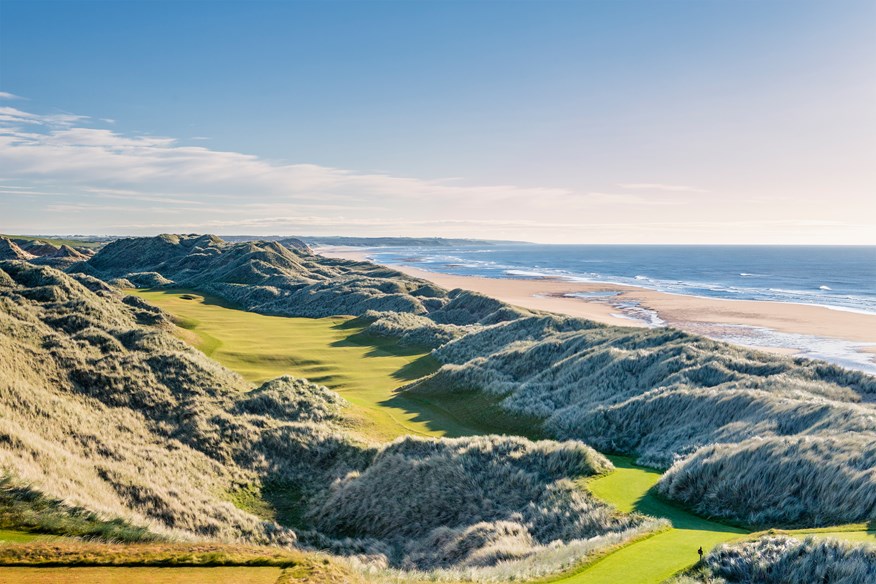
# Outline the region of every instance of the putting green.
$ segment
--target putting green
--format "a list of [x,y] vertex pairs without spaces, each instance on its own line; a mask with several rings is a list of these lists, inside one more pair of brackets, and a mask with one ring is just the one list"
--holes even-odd
[[587,481],[586,485],[593,494],[610,503],[623,512],[637,512],[669,519],[674,527],[621,548],[594,562],[578,573],[556,580],[565,584],[596,584],[621,582],[632,584],[659,583],[695,563],[698,559],[697,550],[701,545],[705,552],[720,543],[744,536],[748,532],[704,519],[655,497],[653,489],[661,475],[660,471],[635,465],[629,458],[611,456],[616,470],[610,474]]
[[[392,341],[364,336],[362,324],[348,317],[315,319],[266,316],[235,309],[217,299],[195,292],[182,290],[130,291],[172,314],[186,331],[182,336],[211,357],[255,383],[286,374],[304,377],[336,390],[362,411],[357,423],[372,437],[388,440],[404,434],[455,436],[504,431],[533,436],[531,420],[504,420],[480,394],[459,394],[431,399],[395,394],[396,387],[434,370],[438,365],[425,352],[402,348]],[[751,536],[751,532],[703,519],[656,497],[652,489],[662,475],[659,471],[635,465],[628,457],[610,457],[617,468],[613,473],[585,482],[592,493],[626,513],[634,511],[671,520],[673,527],[620,548],[572,573],[552,580],[566,584],[600,584],[604,583],[657,584],[695,563],[700,545],[706,552],[719,543]],[[807,530],[785,532],[795,536],[832,536],[855,541],[876,539],[864,526],[849,529]]]
[[[632,584],[659,583],[679,572],[694,565],[698,559],[697,550],[701,545],[705,553],[720,543],[751,537],[752,532],[704,519],[657,497],[653,489],[661,475],[660,471],[635,465],[629,457],[609,456],[617,470],[609,474],[586,482],[592,493],[624,512],[638,512],[670,520],[673,528],[626,546],[591,564],[578,573],[554,581],[565,584],[597,584],[618,582],[621,575],[623,583]],[[844,527],[806,530],[793,530],[782,532],[795,537],[833,537],[850,541],[874,541],[876,532],[868,531],[866,526],[862,524]]]

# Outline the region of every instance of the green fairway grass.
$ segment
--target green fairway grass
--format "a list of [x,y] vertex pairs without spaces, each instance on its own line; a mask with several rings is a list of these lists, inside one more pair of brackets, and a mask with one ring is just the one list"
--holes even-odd
[[0,545],[12,543],[24,543],[54,539],[59,539],[59,537],[50,535],[37,534],[23,531],[15,530],[0,529]]
[[638,512],[669,519],[674,527],[641,540],[618,550],[591,564],[576,574],[555,581],[567,584],[596,584],[622,582],[632,584],[659,583],[698,561],[697,549],[701,546],[706,552],[719,543],[742,537],[749,532],[701,518],[658,498],[652,490],[662,474],[657,470],[635,465],[628,457],[609,456],[617,470],[609,474],[587,481],[586,486],[593,494],[610,503],[623,512]]
[[[360,410],[359,424],[368,435],[385,441],[405,434],[455,436],[496,432],[518,434],[533,438],[541,437],[540,424],[536,419],[514,418],[503,412],[492,399],[477,392],[427,396],[398,394],[395,388],[433,371],[438,365],[426,352],[403,348],[393,341],[363,335],[364,324],[348,316],[318,319],[266,316],[236,309],[215,298],[187,290],[137,290],[132,292],[172,314],[179,326],[186,330],[180,335],[219,362],[255,383],[286,374],[304,377],[337,391]],[[584,482],[587,489],[624,512],[634,511],[671,520],[672,528],[632,542],[570,573],[552,580],[566,584],[598,584],[602,583],[657,584],[696,563],[700,545],[706,553],[717,544],[751,536],[751,532],[702,518],[657,497],[653,490],[661,475],[660,471],[635,465],[630,458],[611,456],[616,471]],[[811,534],[861,541],[876,539],[874,533],[864,525],[788,532],[801,538]]]
[[184,337],[207,355],[256,384],[283,375],[302,377],[335,390],[360,410],[353,413],[362,432],[375,439],[386,440],[409,434],[433,436],[460,436],[476,433],[476,429],[460,423],[447,412],[431,407],[427,399],[412,400],[393,391],[401,385],[434,371],[437,364],[427,351],[401,347],[394,341],[362,334],[364,324],[350,317],[312,318],[294,318],[262,315],[232,308],[219,299],[188,290],[131,290],[137,295],[172,314],[179,326],[185,329]]

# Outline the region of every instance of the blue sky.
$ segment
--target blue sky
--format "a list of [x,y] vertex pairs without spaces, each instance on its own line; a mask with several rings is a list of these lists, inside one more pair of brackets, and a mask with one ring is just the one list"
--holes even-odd
[[0,0],[0,209],[0,232],[144,234],[171,231],[246,233],[481,236],[555,242],[876,243],[876,3],[870,1],[728,0],[236,2],[57,2]]

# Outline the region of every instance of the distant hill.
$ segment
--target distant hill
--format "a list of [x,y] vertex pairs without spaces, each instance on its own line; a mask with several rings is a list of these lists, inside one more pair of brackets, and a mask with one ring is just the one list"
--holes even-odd
[[119,238],[114,236],[98,236],[74,235],[64,236],[18,235],[0,234],[0,237],[5,237],[13,240],[23,246],[30,242],[37,242],[41,244],[47,244],[57,248],[63,245],[67,245],[78,250],[99,248],[107,242]]
[[43,240],[22,238],[10,238],[0,235],[0,259],[13,259],[26,260],[36,264],[49,265],[61,269],[67,268],[74,264],[89,259],[94,253],[93,249],[84,247],[78,250],[65,243],[54,245]]
[[124,285],[140,287],[171,286],[193,288],[219,296],[248,310],[270,314],[317,317],[337,315],[361,316],[370,311],[406,313],[428,315],[436,322],[451,324],[487,323],[516,318],[526,313],[471,292],[449,292],[391,269],[364,262],[328,258],[311,253],[307,247],[288,247],[277,241],[229,243],[214,235],[177,235],[166,234],[157,237],[121,239],[107,245],[88,261],[71,269],[97,276],[107,281],[118,280]]
[[231,243],[240,243],[260,241],[261,242],[279,242],[283,245],[293,249],[298,249],[305,250],[309,249],[307,243],[298,237],[277,235],[267,236],[237,235],[222,235],[218,237],[223,241]]
[[18,245],[18,243],[6,237],[0,236],[0,260],[31,260],[35,258],[35,255],[24,250]]

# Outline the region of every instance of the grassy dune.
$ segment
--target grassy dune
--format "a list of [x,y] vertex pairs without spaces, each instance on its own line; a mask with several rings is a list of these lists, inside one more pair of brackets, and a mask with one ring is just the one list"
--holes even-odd
[[809,583],[864,584],[876,582],[876,545],[858,545],[840,540],[810,537],[798,538],[781,535],[769,535],[750,541],[737,542],[719,546],[706,557],[703,563],[672,580],[671,584],[746,584],[750,583],[767,584]]
[[462,436],[477,433],[474,429],[458,422],[449,414],[433,407],[425,400],[413,400],[394,394],[396,387],[436,370],[437,364],[425,350],[400,346],[393,340],[363,335],[364,325],[349,317],[305,318],[270,316],[230,308],[228,304],[217,298],[186,290],[131,290],[130,292],[169,312],[184,331],[182,336],[206,354],[256,384],[283,375],[303,377],[332,389],[363,410],[356,420],[362,432],[375,439],[388,440],[404,435],[443,436]]
[[[381,576],[456,582],[462,576],[483,581],[557,573],[608,545],[616,545],[665,525],[648,517],[620,514],[575,485],[577,478],[608,472],[610,461],[579,442],[531,441],[518,436],[473,436],[441,440],[407,435],[390,442],[363,441],[344,428],[348,411],[370,420],[373,414],[323,386],[285,375],[257,386],[175,337],[169,315],[136,296],[123,296],[98,279],[85,275],[70,276],[49,267],[11,261],[0,263],[0,418],[0,459],[9,471],[9,488],[0,489],[11,502],[8,527],[69,535],[69,522],[28,521],[27,513],[87,519],[145,530],[132,541],[147,539],[157,544],[182,541],[239,542],[281,548],[299,543],[302,548],[329,551]],[[360,322],[334,320],[324,326],[340,335],[322,339],[320,351],[330,360],[352,348],[359,353],[347,362],[362,366],[353,382],[373,374],[368,363],[381,357],[406,357],[383,374],[393,382],[376,391],[373,383],[352,388],[366,405],[392,398],[395,382],[418,373],[401,374],[422,352],[396,349],[362,334]],[[0,546],[0,565],[21,567],[102,566],[194,566],[162,555],[146,564],[122,560],[108,548],[91,549],[80,540],[67,546],[38,544]],[[268,337],[273,344],[284,331],[273,331],[261,321],[245,329],[251,340]],[[236,332],[228,321],[211,336],[214,356],[225,347],[219,335]],[[337,379],[345,369],[332,360],[320,367],[327,379]],[[277,361],[312,364],[313,359],[270,353],[273,368]],[[196,341],[197,323],[178,319],[192,330],[183,332]],[[234,353],[238,363],[252,364],[248,354]],[[97,538],[120,541],[100,528]],[[144,548],[131,545],[120,550],[125,555]],[[217,565],[212,552],[206,565]],[[263,351],[250,348],[259,360]]]
[[[180,333],[208,355],[256,383],[285,373],[305,377],[333,388],[363,411],[362,428],[373,438],[386,439],[406,434],[453,436],[498,431],[534,436],[539,434],[536,419],[510,418],[480,393],[475,403],[467,393],[416,395],[407,398],[393,393],[396,387],[434,370],[436,364],[422,351],[399,347],[395,342],[363,335],[363,326],[357,320],[341,317],[317,319],[266,316],[231,308],[219,300],[186,290],[133,291],[139,296],[171,313],[185,332]],[[572,574],[553,581],[577,584],[619,582],[658,583],[695,563],[697,547],[709,550],[720,543],[751,536],[750,532],[698,517],[655,496],[653,488],[661,477],[660,471],[635,465],[629,458],[611,457],[618,470],[585,483],[591,492],[625,512],[635,511],[672,520],[673,528],[620,548]],[[821,530],[819,535],[840,537],[852,541],[867,541],[875,536],[863,525]]]
[[[217,299],[186,290],[132,291],[172,314],[190,342],[218,361],[256,383],[284,374],[299,375],[329,386],[366,411],[373,423],[371,434],[376,437],[389,437],[413,432],[441,436],[501,431],[535,436],[539,434],[534,420],[511,419],[481,394],[406,398],[393,395],[393,389],[410,379],[430,372],[432,361],[421,352],[401,348],[388,340],[365,337],[356,321],[341,317],[317,319],[266,316],[234,309]],[[707,548],[746,533],[709,522],[657,500],[650,491],[661,475],[658,471],[634,465],[627,458],[614,457],[617,471],[587,483],[592,492],[625,512],[637,511],[671,519],[683,529],[673,529],[614,552],[563,582],[612,582],[626,570],[632,570],[646,582],[657,582],[690,565],[699,544]]]
[[[541,430],[547,438],[581,439],[601,450],[635,456],[638,463],[671,470],[659,481],[660,494],[701,514],[757,529],[776,527],[795,528],[874,520],[876,454],[872,404],[876,391],[876,378],[819,362],[769,355],[669,329],[637,330],[604,326],[576,318],[520,311],[491,298],[459,290],[449,291],[374,264],[329,259],[273,242],[228,243],[212,235],[169,235],[121,240],[107,245],[95,257],[73,269],[126,287],[173,286],[215,294],[240,308],[262,314],[310,317],[353,315],[372,321],[366,332],[428,347],[442,366],[436,373],[407,385],[403,395],[378,405],[402,408],[430,432],[445,433],[454,418],[472,430],[497,429],[529,435]],[[434,405],[451,419],[440,420],[425,410]],[[216,349],[217,336],[203,337],[205,350]],[[326,381],[323,370],[308,376]],[[392,434],[371,428],[375,436]],[[454,401],[449,392],[465,393]],[[474,401],[476,391],[486,395]]]

